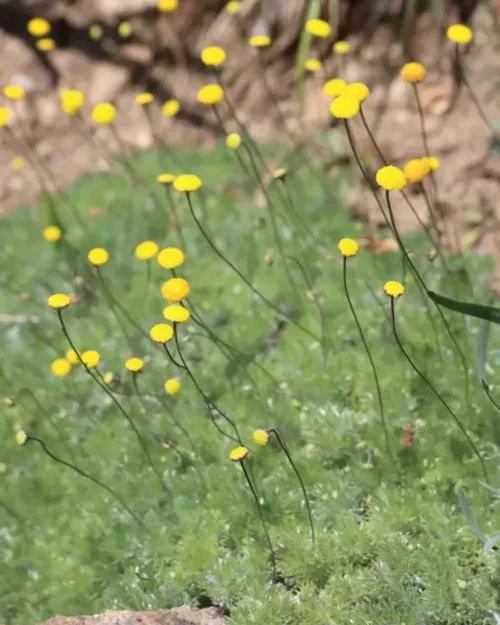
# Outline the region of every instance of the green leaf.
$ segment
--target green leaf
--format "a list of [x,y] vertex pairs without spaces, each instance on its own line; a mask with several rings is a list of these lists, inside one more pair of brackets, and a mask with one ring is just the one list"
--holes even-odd
[[500,309],[489,306],[476,304],[469,302],[464,302],[447,298],[437,294],[432,291],[427,291],[428,296],[437,304],[449,309],[460,313],[489,321],[495,323],[500,324]]

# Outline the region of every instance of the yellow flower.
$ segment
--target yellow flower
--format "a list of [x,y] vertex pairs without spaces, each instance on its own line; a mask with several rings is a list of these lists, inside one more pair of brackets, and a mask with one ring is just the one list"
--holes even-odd
[[322,64],[320,60],[316,58],[308,58],[304,63],[304,69],[313,73],[317,72],[322,69]]
[[7,84],[3,89],[3,93],[5,97],[11,100],[19,100],[23,98],[25,94],[25,89],[21,85],[11,84]]
[[435,157],[424,157],[424,160],[426,160],[428,164],[431,171],[437,170],[441,167],[441,163],[439,158]]
[[62,230],[57,226],[49,226],[43,229],[43,237],[45,241],[50,242],[56,242],[60,240],[62,236]]
[[100,40],[103,34],[103,30],[101,26],[97,24],[94,24],[89,27],[89,34],[90,38],[94,40]]
[[10,110],[4,107],[0,107],[0,128],[6,126],[9,122],[11,118],[11,115]]
[[132,27],[131,23],[127,21],[122,21],[118,26],[118,33],[120,37],[125,38],[129,38],[132,33]]
[[370,93],[369,89],[365,83],[359,82],[355,82],[353,83],[347,84],[342,95],[348,96],[353,98],[360,103],[364,102],[368,97]]
[[179,6],[179,0],[158,0],[157,7],[159,11],[168,13],[169,12],[173,12],[177,10]]
[[249,42],[250,46],[257,48],[261,48],[270,46],[271,44],[271,38],[267,35],[254,35],[249,38]]
[[239,0],[231,0],[226,4],[225,8],[228,13],[232,15],[235,15],[239,13],[241,8]]
[[73,366],[80,364],[80,360],[76,351],[72,349],[71,349],[67,351],[65,356],[67,361]]
[[165,102],[162,107],[161,110],[162,115],[166,117],[173,117],[179,112],[180,106],[179,101],[175,99],[170,99]]
[[135,251],[135,256],[140,260],[148,260],[154,257],[158,252],[159,246],[153,241],[146,240],[142,242],[136,246]]
[[143,92],[136,95],[135,100],[138,105],[143,106],[148,105],[152,103],[154,99],[154,95],[152,93],[148,92]]
[[341,119],[349,119],[355,116],[359,111],[359,101],[351,96],[348,96],[343,94],[338,97],[334,99],[330,106],[330,111],[332,115],[336,118]]
[[422,82],[426,76],[426,72],[425,68],[422,64],[415,62],[411,62],[405,64],[400,71],[400,78],[405,82],[411,83],[413,84]]
[[384,290],[387,295],[395,299],[404,294],[405,290],[404,285],[397,281],[389,281],[384,284]]
[[344,80],[337,78],[328,80],[323,87],[323,92],[326,96],[333,97],[337,97],[343,94],[345,90],[346,86],[346,82]]
[[71,301],[68,295],[64,294],[52,294],[48,299],[48,305],[52,308],[58,310],[62,310],[70,305]]
[[161,289],[162,296],[168,301],[172,303],[176,303],[188,297],[190,292],[190,285],[185,279],[176,277],[168,280],[164,283]]
[[70,363],[64,358],[58,358],[52,362],[51,367],[52,374],[57,377],[63,377],[67,376],[70,372],[72,367]]
[[160,174],[157,177],[157,182],[160,184],[170,184],[174,181],[176,177],[174,174],[167,172]]
[[194,192],[202,186],[202,182],[200,178],[193,174],[183,174],[176,177],[173,183],[174,189],[180,192]]
[[165,248],[160,251],[157,258],[158,263],[162,268],[169,269],[174,269],[182,265],[185,259],[184,253],[180,249],[173,247],[168,247],[170,248]]
[[388,191],[394,191],[403,189],[406,184],[406,179],[404,173],[400,168],[390,165],[381,168],[377,171],[376,178],[377,184]]
[[287,173],[287,169],[283,167],[276,169],[272,171],[272,176],[274,180],[282,180],[286,177]]
[[253,433],[253,439],[256,444],[260,446],[266,446],[269,441],[269,434],[266,430],[262,429],[256,429]]
[[51,38],[42,38],[36,41],[36,45],[37,49],[43,52],[47,52],[51,51],[55,49],[56,45],[55,41]]
[[110,370],[103,375],[103,379],[106,385],[107,383],[107,385],[111,384],[114,378],[114,376],[112,372]]
[[166,307],[163,311],[163,315],[168,321],[175,322],[187,322],[190,318],[190,311],[186,308],[180,305],[173,304]]
[[144,367],[144,361],[140,358],[136,357],[132,357],[128,359],[127,359],[125,363],[125,366],[127,370],[133,373],[138,373],[142,371]]
[[27,29],[30,34],[35,37],[43,37],[49,34],[51,30],[50,23],[45,19],[36,17],[29,20],[27,24]]
[[241,138],[239,134],[237,133],[230,133],[226,138],[226,144],[229,149],[235,150],[239,148],[241,144]]
[[161,323],[152,327],[150,331],[150,336],[152,339],[154,341],[161,344],[165,344],[172,339],[174,334],[173,329],[170,325]]
[[205,48],[201,53],[201,59],[203,63],[207,66],[220,66],[226,59],[226,53],[224,49],[218,46],[210,46]]
[[197,94],[197,100],[202,104],[210,106],[213,106],[221,102],[224,97],[224,90],[220,85],[216,84],[207,84],[200,89]]
[[91,118],[93,122],[99,125],[107,125],[111,124],[114,120],[116,116],[116,110],[115,106],[110,103],[105,103],[96,104],[92,110],[91,114]]
[[350,238],[342,238],[338,244],[338,248],[341,253],[344,257],[353,257],[358,253],[359,249],[359,245],[354,239]]
[[469,44],[473,37],[472,29],[463,24],[458,23],[450,26],[447,30],[447,35],[448,39],[457,44]]
[[165,392],[170,395],[176,395],[180,392],[181,388],[181,384],[179,380],[175,378],[174,378],[166,380],[164,386]]
[[421,182],[430,171],[430,166],[427,160],[423,158],[419,159],[413,159],[404,164],[403,171],[406,179],[410,183]]
[[24,166],[24,159],[20,156],[15,156],[10,160],[10,164],[11,168],[17,171],[22,169]]
[[314,36],[321,38],[327,38],[331,36],[332,30],[330,24],[324,20],[320,19],[311,19],[306,22],[305,28],[308,33]]
[[230,460],[234,462],[242,462],[248,456],[249,452],[247,448],[242,446],[233,449],[230,453]]
[[23,430],[19,430],[16,432],[15,439],[17,444],[21,446],[25,445],[28,441],[28,437],[27,433]]
[[109,260],[109,253],[103,248],[94,248],[89,251],[88,255],[88,259],[91,264],[95,266],[100,266],[106,264]]
[[61,106],[64,112],[68,115],[72,116],[79,112],[82,107],[84,103],[84,95],[81,91],[77,90],[63,89],[60,93]]
[[341,40],[334,43],[333,48],[333,52],[340,55],[343,55],[348,53],[350,49],[350,45],[349,42]]
[[81,356],[83,362],[87,368],[92,369],[98,366],[100,359],[100,355],[98,351],[94,350],[87,350],[82,353]]

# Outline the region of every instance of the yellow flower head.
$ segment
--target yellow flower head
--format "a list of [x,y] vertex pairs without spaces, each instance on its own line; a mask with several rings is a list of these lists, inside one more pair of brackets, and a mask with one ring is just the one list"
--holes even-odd
[[470,43],[473,37],[472,30],[467,26],[463,24],[458,23],[450,26],[447,30],[447,35],[448,39],[455,43],[464,45]]
[[231,0],[226,4],[225,8],[227,12],[231,15],[235,15],[239,13],[241,8],[239,0]]
[[15,156],[10,160],[10,164],[11,168],[17,171],[22,169],[24,166],[24,159],[20,156]]
[[80,360],[76,351],[72,349],[71,349],[66,352],[65,359],[73,366],[80,364]]
[[330,24],[324,20],[320,19],[311,19],[306,22],[305,28],[308,33],[314,36],[321,38],[327,38],[331,36],[332,30]]
[[331,97],[337,97],[343,94],[345,90],[346,86],[346,82],[344,80],[337,78],[328,80],[323,87],[323,92],[326,96]]
[[360,103],[364,102],[368,97],[370,93],[369,89],[365,83],[359,82],[356,82],[347,84],[344,91],[342,95],[348,96],[353,98]]
[[56,310],[62,310],[70,305],[71,301],[68,295],[59,293],[51,295],[48,299],[48,305],[52,308]]
[[24,430],[19,430],[16,432],[15,439],[17,444],[21,446],[25,445],[27,443],[29,438],[27,434]]
[[186,308],[177,304],[173,304],[166,307],[163,311],[163,316],[169,321],[178,323],[187,322],[190,318],[190,311]]
[[57,377],[63,377],[67,376],[70,372],[72,367],[70,363],[64,358],[58,358],[52,362],[51,367],[52,374]]
[[144,92],[137,94],[135,98],[136,103],[141,106],[145,106],[150,104],[152,103],[154,99],[154,95],[152,93],[148,92]]
[[50,23],[45,19],[36,17],[29,20],[27,24],[27,29],[30,34],[35,37],[43,37],[49,34],[51,30]]
[[91,264],[95,266],[100,266],[106,264],[109,260],[109,254],[106,249],[102,248],[92,248],[88,253],[88,259]]
[[101,358],[99,352],[95,350],[87,350],[82,353],[81,356],[83,362],[87,368],[92,369],[98,366]]
[[107,125],[111,124],[115,120],[117,112],[115,106],[110,103],[103,102],[98,104],[92,109],[91,116],[92,121],[98,125]]
[[233,449],[230,453],[230,460],[234,462],[243,462],[247,457],[249,453],[249,450],[245,447],[241,446]]
[[320,60],[316,58],[308,58],[304,63],[304,69],[312,73],[318,72],[322,68],[322,64]]
[[174,117],[179,112],[180,106],[179,101],[175,99],[170,99],[165,102],[162,107],[161,110],[162,115],[166,117]]
[[384,284],[384,290],[387,295],[395,299],[404,294],[405,290],[403,284],[397,281],[389,281]]
[[271,45],[271,38],[267,35],[254,35],[249,38],[249,45],[255,48],[262,48],[267,47]]
[[431,171],[435,171],[441,167],[441,162],[439,158],[430,156],[428,157],[424,157],[424,160],[426,160],[428,164]]
[[23,98],[25,94],[25,89],[21,85],[13,84],[7,84],[3,89],[3,93],[5,97],[11,100],[19,100]]
[[348,53],[350,49],[350,45],[349,42],[341,40],[334,43],[333,48],[333,52],[339,55],[343,55]]
[[127,370],[133,373],[138,373],[142,371],[144,367],[144,361],[140,358],[136,357],[132,357],[132,358],[127,359],[125,363],[125,366]]
[[37,49],[43,52],[47,52],[51,51],[55,49],[56,45],[55,41],[51,38],[48,37],[46,38],[37,39],[36,44]]
[[422,64],[415,62],[409,62],[402,67],[400,71],[400,78],[405,82],[414,84],[422,82],[426,76],[426,72],[425,68]]
[[342,238],[338,244],[338,248],[341,253],[344,257],[353,257],[358,253],[359,249],[359,245],[354,239],[350,238]]
[[406,184],[406,179],[404,173],[400,168],[390,165],[380,168],[377,172],[376,177],[376,181],[378,185],[388,191],[395,191],[403,189]]
[[170,248],[165,248],[160,251],[157,258],[158,263],[162,268],[167,269],[174,269],[182,265],[185,259],[184,253],[180,249],[173,247],[168,247]]
[[179,380],[175,378],[174,378],[166,380],[164,386],[165,392],[170,395],[176,395],[180,392],[181,388],[181,384]]
[[269,441],[269,434],[266,430],[262,429],[256,429],[253,433],[253,439],[256,444],[260,446],[266,446]]
[[97,24],[94,24],[89,27],[89,34],[90,38],[94,40],[100,40],[103,34],[103,30],[101,26]]
[[330,111],[333,117],[340,119],[350,119],[359,113],[360,106],[358,100],[351,96],[343,94],[334,99],[330,106]]
[[166,173],[159,174],[157,177],[157,182],[160,184],[171,184],[175,180],[176,176],[173,174],[169,172],[164,172]]
[[0,107],[0,128],[3,127],[7,126],[11,118],[11,115],[10,110],[4,107]]
[[177,303],[188,297],[190,292],[190,285],[184,278],[171,278],[164,283],[161,289],[162,296],[168,301],[172,303]]
[[224,49],[218,46],[210,46],[203,49],[201,53],[201,59],[204,65],[214,67],[219,66],[225,62],[226,58],[226,53]]
[[157,7],[159,11],[167,13],[170,12],[174,12],[178,9],[179,5],[179,0],[158,0]]
[[63,110],[67,115],[72,116],[79,112],[83,106],[84,102],[84,95],[81,91],[77,90],[64,89],[60,92],[60,96],[61,106]]
[[104,372],[103,378],[104,382],[108,385],[111,384],[114,378],[113,372],[109,371],[105,373]]
[[43,229],[43,237],[45,241],[50,242],[56,242],[60,240],[62,236],[62,230],[57,226],[49,226]]
[[170,325],[161,323],[152,327],[150,331],[150,336],[152,339],[154,341],[161,344],[165,344],[173,338],[173,329]]
[[239,148],[241,144],[241,136],[237,133],[230,133],[226,138],[226,144],[229,149],[235,150]]
[[193,174],[183,174],[176,177],[173,183],[174,188],[176,191],[188,193],[189,192],[193,192],[197,190],[202,186],[202,182],[200,178]]
[[418,159],[413,159],[404,164],[403,170],[406,180],[411,183],[421,182],[430,171],[430,166],[427,160],[423,158]]
[[132,27],[131,23],[127,21],[122,21],[118,26],[118,33],[120,37],[125,38],[129,38],[132,33]]
[[216,84],[207,84],[200,89],[197,94],[197,100],[202,104],[210,106],[213,106],[221,102],[224,97],[224,90],[220,85]]
[[159,247],[154,241],[147,240],[142,242],[136,246],[135,251],[135,256],[140,260],[148,260],[154,257],[158,253]]

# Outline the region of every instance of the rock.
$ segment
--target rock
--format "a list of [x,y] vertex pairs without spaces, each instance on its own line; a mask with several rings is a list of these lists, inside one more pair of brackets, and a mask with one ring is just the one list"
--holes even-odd
[[90,104],[96,104],[100,102],[111,101],[124,89],[129,79],[129,73],[127,69],[107,62],[102,62],[95,65],[91,81],[88,89]]
[[174,608],[176,609],[138,612],[132,611],[107,611],[101,614],[90,616],[56,616],[46,621],[41,625],[225,625],[225,618],[214,608],[199,609],[187,607]]

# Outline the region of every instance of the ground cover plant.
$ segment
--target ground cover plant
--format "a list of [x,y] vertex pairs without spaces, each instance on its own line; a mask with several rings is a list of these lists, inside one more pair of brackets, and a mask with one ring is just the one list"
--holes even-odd
[[[325,83],[325,104],[341,124],[327,138],[349,141],[388,219],[387,235],[400,249],[380,256],[362,245],[362,227],[349,219],[343,199],[352,179],[345,172],[327,173],[313,151],[256,146],[242,127],[223,138],[213,153],[165,147],[130,157],[123,146],[117,159],[95,144],[115,164],[113,173],[85,178],[62,194],[44,193],[36,210],[19,210],[1,223],[2,309],[0,508],[0,618],[7,623],[35,623],[55,613],[77,614],[115,608],[160,608],[184,604],[221,606],[232,623],[490,623],[498,606],[497,505],[499,427],[494,382],[498,340],[493,329],[487,345],[484,318],[496,321],[490,308],[478,310],[463,302],[487,302],[488,261],[471,256],[449,257],[442,251],[431,205],[440,192],[431,173],[441,164],[426,150],[424,119],[422,154],[399,170],[381,155],[373,181],[356,138],[367,132],[361,104],[370,94],[363,84],[346,85],[338,79]],[[418,186],[428,195],[431,217],[421,235],[400,239],[390,197]],[[96,106],[88,119],[81,113],[82,93],[62,92],[61,108],[87,131],[92,124],[108,127],[110,138],[120,144],[119,114],[109,102]],[[7,106],[0,111],[4,134],[45,182],[50,175],[27,147],[18,144]],[[197,95],[216,115],[225,93],[215,81]],[[412,84],[416,98],[426,70],[414,63],[403,66],[401,79]],[[456,64],[470,32],[459,24],[448,34],[456,45]],[[202,61],[214,67],[225,60],[221,48],[209,48]],[[323,37],[328,25],[314,20],[305,25],[312,36]],[[13,85],[3,93],[13,102],[23,94]],[[148,114],[149,94],[143,92],[136,103]],[[284,166],[271,171],[267,164],[278,154]],[[264,36],[250,42],[255,46],[269,45]]]

